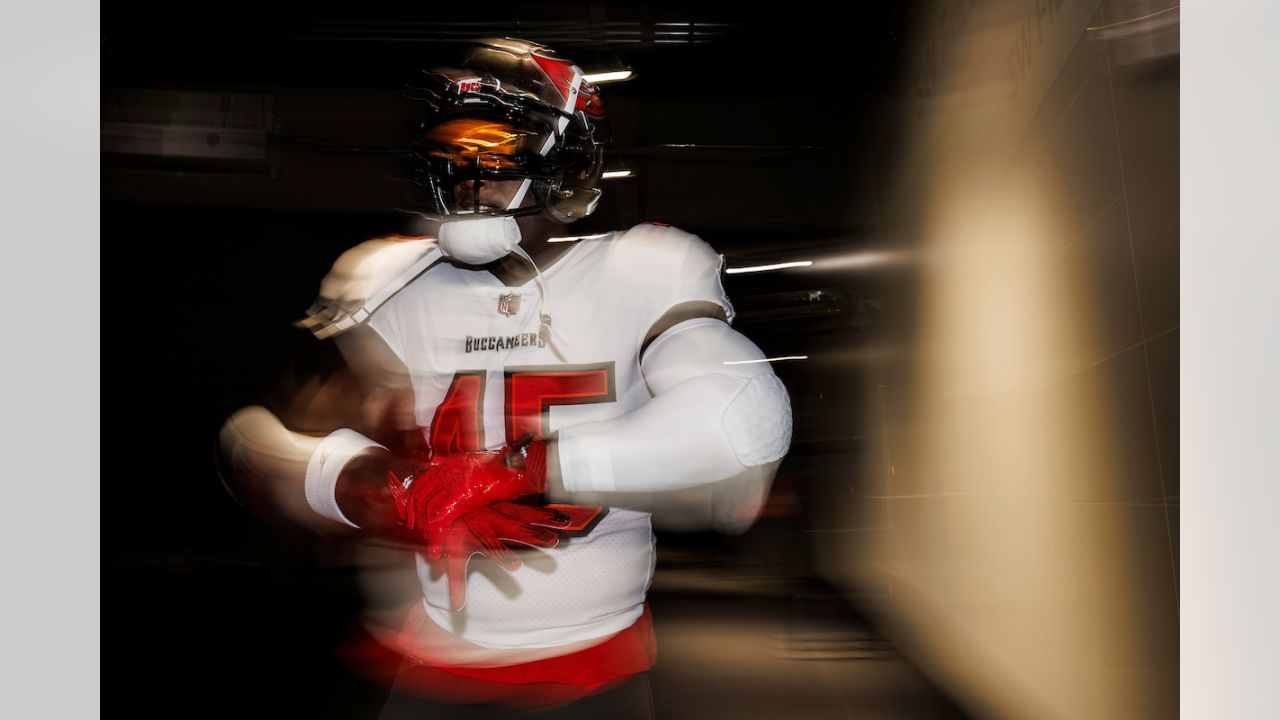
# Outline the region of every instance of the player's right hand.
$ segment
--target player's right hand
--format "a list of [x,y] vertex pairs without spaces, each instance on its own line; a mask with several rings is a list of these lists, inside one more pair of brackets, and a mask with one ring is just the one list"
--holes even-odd
[[521,560],[508,544],[514,543],[550,549],[558,544],[559,534],[551,528],[564,527],[569,521],[568,517],[552,509],[499,501],[471,511],[453,520],[447,529],[443,547],[428,547],[428,555],[435,558],[443,557],[446,563],[451,603],[454,610],[460,610],[465,605],[467,568],[470,558],[477,552],[493,560],[510,573],[521,567]]

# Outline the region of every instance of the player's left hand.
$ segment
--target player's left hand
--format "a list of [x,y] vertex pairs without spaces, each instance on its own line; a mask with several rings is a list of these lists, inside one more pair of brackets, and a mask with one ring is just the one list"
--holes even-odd
[[518,555],[508,544],[517,543],[535,547],[552,548],[558,544],[559,534],[553,529],[563,527],[569,522],[568,517],[553,509],[500,501],[468,512],[454,519],[445,531],[443,545],[429,547],[428,553],[436,558],[443,557],[446,562],[451,603],[454,610],[459,610],[465,605],[467,568],[471,557],[479,552],[493,560],[510,573],[521,567],[522,563]]

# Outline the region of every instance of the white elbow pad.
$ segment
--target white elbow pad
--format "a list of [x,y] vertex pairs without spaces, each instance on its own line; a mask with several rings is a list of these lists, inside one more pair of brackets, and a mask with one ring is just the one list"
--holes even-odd
[[658,491],[691,487],[736,476],[745,469],[776,461],[786,454],[791,437],[791,415],[787,392],[755,345],[719,319],[699,318],[675,325],[649,347],[641,364],[654,398],[647,405],[616,419],[568,427],[560,432],[559,452],[564,486],[569,491]]
[[722,321],[710,318],[696,318],[673,326],[652,344],[644,357],[643,368],[651,389],[656,393],[665,392],[686,379],[711,374],[730,376],[741,380],[741,387],[727,404],[720,418],[723,433],[742,466],[750,467],[774,461],[784,456],[789,447],[792,425],[788,394],[762,353],[752,342]]
[[792,424],[788,395],[781,381],[773,373],[753,376],[725,410],[722,419],[723,430],[739,461],[746,467],[761,465],[783,458],[789,448]]

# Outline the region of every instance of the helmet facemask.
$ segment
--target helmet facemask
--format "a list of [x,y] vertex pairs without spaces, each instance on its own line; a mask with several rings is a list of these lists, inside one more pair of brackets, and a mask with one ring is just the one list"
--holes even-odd
[[[442,218],[466,214],[513,215],[530,214],[541,210],[547,189],[556,179],[558,169],[538,152],[543,144],[542,133],[535,129],[523,128],[509,122],[466,115],[447,119],[427,131],[417,156],[416,181],[426,189],[425,215]],[[485,184],[496,181],[519,181],[524,185],[513,200],[515,205],[495,206],[492,196],[486,198]]]

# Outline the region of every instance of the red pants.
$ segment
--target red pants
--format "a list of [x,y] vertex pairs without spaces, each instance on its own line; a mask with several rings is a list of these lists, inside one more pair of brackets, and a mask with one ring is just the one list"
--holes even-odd
[[[381,666],[383,676],[394,661],[400,664],[393,683],[393,692],[400,695],[415,695],[446,704],[485,704],[527,708],[536,708],[562,705],[588,696],[613,690],[652,667],[656,659],[656,642],[649,608],[646,603],[642,616],[630,626],[597,645],[568,654],[525,663],[494,667],[461,667],[432,662],[407,654],[402,657],[383,649],[376,658],[362,651],[363,660]],[[431,622],[418,604],[405,625],[410,629],[420,622]],[[644,685],[647,694],[647,678]]]

